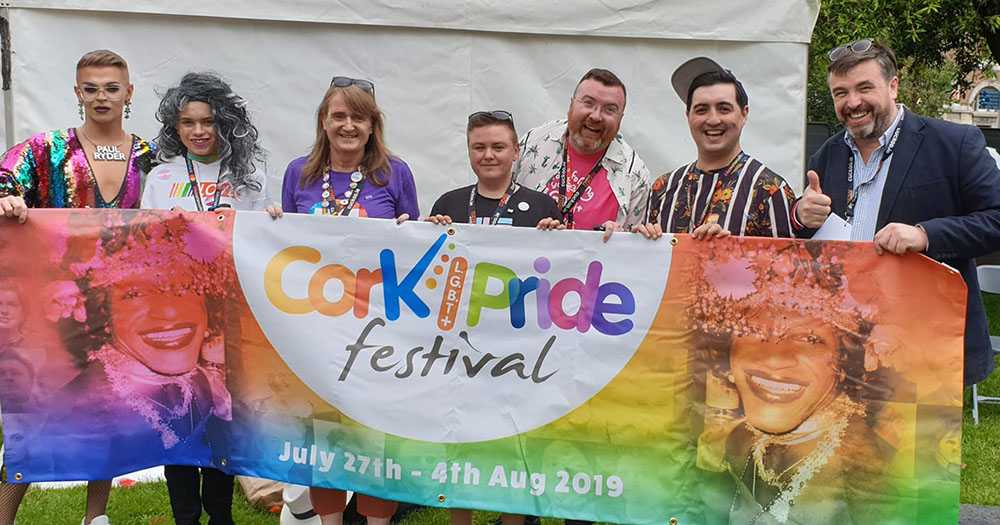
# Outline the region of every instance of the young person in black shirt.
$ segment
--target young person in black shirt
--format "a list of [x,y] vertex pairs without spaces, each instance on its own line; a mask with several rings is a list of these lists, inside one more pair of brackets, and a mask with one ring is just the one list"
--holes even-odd
[[[511,168],[519,153],[518,139],[511,114],[505,110],[479,111],[470,115],[467,130],[470,163],[478,179],[476,184],[449,191],[437,199],[426,221],[444,225],[454,222],[525,227],[536,227],[543,219],[554,219],[557,225],[562,216],[554,199],[542,193],[525,188],[513,183]],[[472,510],[451,509],[451,525],[472,525]],[[525,517],[520,515],[502,514],[501,519],[502,525],[524,525]],[[543,229],[565,229],[561,225],[557,228],[550,226]]]
[[548,218],[560,220],[561,214],[555,201],[546,195],[520,186],[512,182],[511,168],[519,153],[516,130],[510,113],[502,110],[476,112],[470,115],[467,130],[470,163],[478,179],[478,183],[447,192],[436,201],[429,216],[425,220],[438,224],[465,223],[534,227],[542,220]]

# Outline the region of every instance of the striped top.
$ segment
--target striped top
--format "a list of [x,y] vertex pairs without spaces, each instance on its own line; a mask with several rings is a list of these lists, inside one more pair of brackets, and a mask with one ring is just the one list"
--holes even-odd
[[138,208],[143,178],[150,170],[155,156],[155,149],[151,144],[133,135],[124,179],[117,195],[101,195],[96,189],[96,182],[84,149],[76,136],[74,128],[37,134],[10,149],[0,161],[0,196],[14,195],[23,197],[28,207],[37,208]]
[[702,224],[716,222],[734,235],[789,238],[793,236],[790,214],[795,195],[784,179],[750,156],[745,156],[744,162],[736,164],[733,172],[727,173],[728,168],[702,172],[692,163],[660,176],[653,184],[650,200],[648,222],[660,222],[665,233],[689,233]]

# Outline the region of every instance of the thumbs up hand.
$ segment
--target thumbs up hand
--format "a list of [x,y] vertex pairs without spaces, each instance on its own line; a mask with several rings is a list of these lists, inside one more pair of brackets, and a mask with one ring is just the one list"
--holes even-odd
[[805,226],[809,228],[818,228],[824,223],[827,217],[831,212],[831,199],[827,195],[823,194],[820,184],[818,174],[814,171],[810,170],[807,174],[809,183],[797,205],[795,211],[798,221]]

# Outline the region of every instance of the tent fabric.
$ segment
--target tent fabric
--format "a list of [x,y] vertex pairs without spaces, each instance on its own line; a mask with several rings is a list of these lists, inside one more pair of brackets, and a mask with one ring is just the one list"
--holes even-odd
[[7,9],[11,35],[12,87],[6,94],[4,140],[7,148],[37,132],[79,124],[74,92],[76,60],[88,50],[108,48],[128,59],[134,90],[132,118],[125,122],[126,129],[150,140],[161,127],[154,117],[160,94],[191,70],[212,70],[225,76],[248,102],[270,157],[265,167],[272,196],[279,197],[282,174],[289,161],[308,152],[316,134],[316,108],[334,74],[374,80],[386,120],[388,147],[410,165],[416,179],[421,209],[425,215],[438,195],[476,180],[468,162],[465,129],[469,113],[498,108],[512,111],[519,134],[548,120],[565,117],[573,90],[582,75],[592,67],[606,67],[621,76],[629,91],[621,131],[656,176],[693,160],[696,154],[682,104],[668,83],[673,69],[693,56],[708,55],[734,71],[749,91],[751,112],[741,141],[745,150],[784,176],[798,192],[803,187],[807,42],[819,7],[817,2],[739,0],[706,10],[704,2],[683,1],[577,2],[441,2],[376,1],[326,2],[301,0],[279,3],[245,0],[221,3],[167,3],[144,0],[87,2],[63,0],[21,1]]

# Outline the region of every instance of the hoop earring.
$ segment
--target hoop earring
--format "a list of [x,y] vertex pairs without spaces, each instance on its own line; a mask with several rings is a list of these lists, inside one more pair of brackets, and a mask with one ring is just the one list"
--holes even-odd
[[78,112],[79,116],[82,121],[85,120],[84,108],[82,102],[78,101]]
[[124,117],[125,119],[129,119],[131,111],[131,104],[132,104],[130,100],[126,100],[124,110]]

